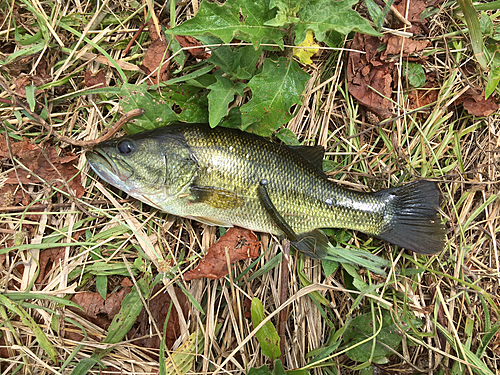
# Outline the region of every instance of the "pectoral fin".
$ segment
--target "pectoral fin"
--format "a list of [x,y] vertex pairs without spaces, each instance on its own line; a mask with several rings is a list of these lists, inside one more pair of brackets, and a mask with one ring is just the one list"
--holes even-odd
[[228,190],[210,186],[203,186],[191,185],[190,189],[194,199],[191,200],[192,203],[204,203],[209,205],[215,208],[222,209],[229,209],[239,207],[243,202],[242,198],[238,196],[235,192]]

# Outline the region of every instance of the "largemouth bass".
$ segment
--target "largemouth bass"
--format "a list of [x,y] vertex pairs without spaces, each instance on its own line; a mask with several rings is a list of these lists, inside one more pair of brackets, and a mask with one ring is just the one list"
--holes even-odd
[[229,226],[233,225],[289,238],[297,249],[314,258],[323,259],[326,255],[327,239],[318,228],[343,228],[360,231],[418,253],[431,254],[441,251],[444,246],[445,231],[437,211],[441,195],[434,182],[420,180],[401,187],[391,188],[372,193],[365,193],[346,189],[329,180],[322,170],[323,150],[322,146],[304,146],[292,147],[273,143],[261,137],[233,129],[218,127],[213,129],[203,124],[180,124],[165,127],[101,143],[86,153],[90,166],[102,179],[126,192],[131,196],[163,211],[212,225]]

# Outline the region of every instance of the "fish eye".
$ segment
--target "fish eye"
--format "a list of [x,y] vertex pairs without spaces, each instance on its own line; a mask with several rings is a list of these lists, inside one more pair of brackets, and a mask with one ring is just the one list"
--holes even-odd
[[126,139],[121,141],[116,145],[116,147],[118,151],[121,155],[128,155],[132,153],[134,151],[135,147],[134,142],[128,139]]

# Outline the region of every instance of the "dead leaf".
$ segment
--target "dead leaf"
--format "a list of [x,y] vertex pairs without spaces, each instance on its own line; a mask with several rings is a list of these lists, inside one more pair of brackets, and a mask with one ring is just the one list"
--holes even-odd
[[148,80],[148,84],[157,84],[159,79],[160,81],[164,81],[168,80],[170,69],[170,63],[169,61],[170,53],[167,49],[168,45],[164,36],[160,38],[156,32],[153,22],[149,19],[148,28],[152,43],[146,52],[144,58],[142,65],[140,66],[146,74],[150,75]]
[[83,312],[80,310],[74,310],[75,312],[104,329],[108,328],[113,318],[120,310],[122,300],[132,289],[126,287],[121,289],[119,292],[108,294],[106,300],[103,299],[99,293],[89,292],[82,292],[76,294],[70,299],[84,309]]
[[461,96],[463,97],[458,99],[456,104],[462,102],[463,106],[467,111],[471,115],[479,117],[485,117],[489,116],[499,109],[499,104],[495,100],[493,96],[490,96],[486,101],[484,91],[481,92],[472,90],[469,90]]
[[[407,0],[403,0],[393,4],[398,11],[402,15],[407,17],[405,17],[413,26],[405,31],[407,31],[415,35],[421,34],[424,22],[421,18],[421,14],[426,8],[434,5],[438,1],[434,0],[411,0],[408,10],[406,9],[408,1]],[[396,29],[403,27],[403,23],[394,16],[394,21],[392,27]]]
[[89,87],[98,88],[105,87],[107,86],[106,81],[105,73],[104,70],[100,70],[93,74],[90,70],[86,70],[84,78],[85,86]]
[[204,277],[212,279],[222,278],[228,274],[226,255],[226,249],[229,256],[230,265],[240,260],[251,258],[256,258],[259,254],[261,243],[253,232],[249,230],[237,227],[233,227],[228,230],[225,235],[220,238],[218,242],[209,247],[207,252],[196,268],[184,274],[184,279],[187,281]]
[[403,57],[414,54],[421,51],[431,44],[430,42],[425,40],[414,40],[409,38],[405,38],[398,36],[386,35],[383,39],[383,41],[387,46],[381,57],[382,60],[386,60],[389,58],[393,58],[393,56],[403,54]]
[[194,37],[188,36],[174,35],[175,38],[183,48],[190,47],[200,47],[198,48],[190,48],[185,51],[189,53],[196,58],[201,59],[208,59],[211,55],[211,51],[207,51],[205,47],[196,39]]
[[435,77],[433,74],[428,74],[426,80],[424,87],[416,89],[411,90],[408,94],[407,103],[408,101],[408,108],[409,110],[425,107],[436,102],[437,101],[440,89]]
[[[18,168],[9,172],[5,184],[36,184],[41,182],[37,176],[59,188],[65,186],[61,179],[61,175],[67,182],[77,198],[83,197],[84,189],[77,175],[80,171],[73,165],[78,156],[72,153],[67,153],[64,157],[59,157],[55,148],[53,145],[48,146],[45,152],[40,148],[24,139],[20,142],[11,142],[12,155],[31,171],[28,171],[23,168]],[[5,137],[0,137],[0,159],[9,159],[10,157]],[[0,189],[0,196],[7,192]]]
[[[134,344],[138,344],[142,347],[159,349],[160,345],[160,338],[156,335],[150,335],[150,332],[153,330],[149,315],[144,308],[137,319],[138,327],[131,330],[128,337],[139,338],[134,340]],[[164,291],[158,293],[163,286],[161,285],[156,285],[151,294],[153,297],[148,301],[148,305],[151,315],[155,322],[157,327],[163,328],[168,312],[171,301],[170,295]],[[170,350],[177,339],[182,334],[180,326],[178,313],[176,307],[172,306],[167,326],[166,335],[166,345]],[[188,315],[188,302],[187,298],[180,288],[174,287],[176,296],[183,311],[184,318],[187,319]]]
[[51,271],[53,267],[59,267],[60,260],[64,260],[65,250],[62,246],[57,248],[45,249],[40,254],[39,265],[40,263],[39,270],[39,274],[36,281],[36,284],[39,285],[43,282],[46,275]]
[[347,79],[349,92],[362,104],[375,113],[382,119],[386,119],[392,116],[393,103],[388,98],[392,98],[392,78],[394,67],[394,63],[382,62],[377,55],[377,51],[380,41],[375,37],[356,33],[352,42],[350,48],[355,50],[366,51],[366,55],[359,52],[349,52],[347,72]]

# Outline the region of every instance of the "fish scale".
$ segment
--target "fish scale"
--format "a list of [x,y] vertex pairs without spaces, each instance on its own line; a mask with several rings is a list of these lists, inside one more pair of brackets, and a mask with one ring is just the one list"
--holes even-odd
[[273,143],[261,137],[233,129],[218,127],[212,129],[206,124],[178,124],[101,143],[86,155],[90,164],[100,177],[137,198],[162,210],[179,216],[192,218],[207,224],[228,226],[233,225],[281,236],[288,233],[299,238],[311,235],[318,228],[343,228],[358,230],[421,253],[434,253],[442,249],[444,241],[444,228],[437,213],[440,195],[435,182],[419,181],[400,187],[367,193],[346,189],[329,180],[321,169],[321,149],[304,146],[299,149]]

